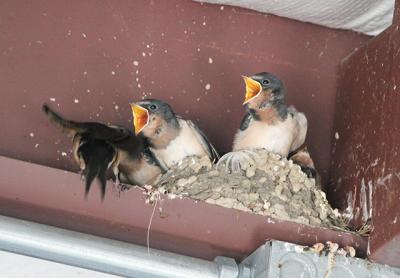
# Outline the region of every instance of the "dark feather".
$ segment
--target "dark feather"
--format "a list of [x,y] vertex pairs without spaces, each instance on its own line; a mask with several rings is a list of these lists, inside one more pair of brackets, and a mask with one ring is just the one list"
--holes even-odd
[[85,184],[85,195],[87,198],[87,195],[90,190],[91,184],[96,177],[100,182],[102,199],[104,199],[106,183],[106,177],[108,169],[115,160],[116,156],[116,151],[110,144],[103,140],[96,139],[91,137],[91,134],[82,134],[80,144],[78,151],[78,155],[84,160],[86,167],[83,172],[86,181]]
[[124,139],[128,137],[129,135],[126,129],[118,126],[109,126],[101,123],[93,122],[77,122],[65,119],[45,104],[42,109],[49,119],[53,123],[58,127],[64,132],[73,136],[76,134],[81,134],[85,133],[90,134],[92,138],[111,141],[119,141]]
[[191,128],[196,132],[201,142],[200,143],[206,148],[211,161],[215,162],[219,160],[220,156],[217,151],[216,149],[204,133],[204,132],[197,127],[192,121],[188,120],[186,120],[186,121]]
[[243,131],[247,129],[249,125],[252,118],[252,115],[249,113],[247,113],[243,118],[240,125],[240,130]]

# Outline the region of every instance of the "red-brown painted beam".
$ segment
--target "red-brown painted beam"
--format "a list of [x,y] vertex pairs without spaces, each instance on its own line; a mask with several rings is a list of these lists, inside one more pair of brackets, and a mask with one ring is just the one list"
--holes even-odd
[[397,4],[395,24],[344,61],[341,72],[341,78],[334,131],[339,135],[333,146],[333,156],[331,171],[332,187],[328,196],[337,207],[346,208],[349,204],[354,207],[354,220],[352,224],[357,227],[363,225],[369,217],[372,222],[372,232],[370,238],[370,258],[378,262],[400,267],[400,146],[399,142],[400,134],[400,56],[399,9]]
[[[108,187],[105,201],[101,204],[99,190],[95,185],[87,200],[83,199],[84,187],[79,175],[69,172],[3,157],[0,157],[0,214],[17,217],[56,226],[134,243],[145,245],[147,228],[154,207],[146,204],[142,189],[137,188],[121,193],[113,192],[111,183]],[[171,200],[163,196],[156,208],[150,231],[150,246],[156,248],[208,259],[212,259],[218,255],[230,256],[239,260],[248,255],[268,239],[276,239],[306,245],[329,240],[337,242],[342,246],[351,245],[356,247],[360,256],[366,253],[366,239],[354,234],[313,227],[275,219],[187,199],[177,199]]]
[[[5,131],[0,138],[0,154],[62,169],[75,170],[69,154],[71,142],[50,125],[40,111],[41,104],[48,102],[68,117],[83,121],[92,120],[106,121],[131,127],[131,111],[127,103],[145,96],[164,99],[171,103],[178,113],[195,121],[209,136],[221,152],[229,151],[236,131],[243,115],[242,101],[244,94],[244,86],[240,75],[266,71],[274,72],[284,80],[288,90],[288,102],[307,114],[309,121],[308,145],[325,179],[329,167],[335,97],[337,89],[338,66],[341,59],[368,40],[366,36],[347,31],[335,30],[243,9],[226,6],[221,11],[220,6],[196,3],[188,0],[54,1],[49,0],[27,1],[0,1],[0,79],[1,91],[0,114],[0,128]],[[210,90],[206,90],[206,84],[210,84]],[[66,152],[69,156],[61,156],[62,152]]]

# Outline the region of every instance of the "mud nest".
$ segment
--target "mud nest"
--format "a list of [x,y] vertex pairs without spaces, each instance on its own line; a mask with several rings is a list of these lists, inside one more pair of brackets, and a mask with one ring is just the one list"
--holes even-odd
[[323,191],[317,187],[314,179],[308,177],[301,171],[300,167],[291,161],[264,150],[256,150],[257,158],[251,163],[242,163],[237,171],[231,172],[222,165],[217,166],[210,163],[207,157],[200,158],[196,157],[188,157],[176,165],[161,177],[158,188],[155,192],[167,194],[170,198],[187,197],[226,207],[273,217],[278,219],[294,221],[295,222],[332,228],[336,227],[342,229],[346,226],[346,218],[330,206]]

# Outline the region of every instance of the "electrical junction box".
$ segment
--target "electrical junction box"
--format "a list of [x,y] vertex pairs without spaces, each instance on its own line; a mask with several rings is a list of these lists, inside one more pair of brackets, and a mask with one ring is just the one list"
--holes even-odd
[[270,241],[260,247],[240,264],[240,277],[262,278],[266,277],[271,278],[295,278],[297,277],[308,278],[391,278],[400,277],[400,269],[392,268],[384,265],[373,263],[367,260],[329,253],[326,256],[324,251],[321,255],[310,249],[305,247],[285,242],[277,241]]

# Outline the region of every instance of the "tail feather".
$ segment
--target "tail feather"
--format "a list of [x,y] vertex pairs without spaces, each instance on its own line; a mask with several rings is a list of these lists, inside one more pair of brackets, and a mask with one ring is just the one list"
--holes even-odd
[[98,176],[97,176],[100,183],[101,189],[101,198],[103,202],[105,196],[106,182],[106,178],[107,168],[102,167],[98,173]]
[[53,110],[46,104],[45,103],[42,107],[43,112],[46,114],[50,121],[64,132],[71,136],[73,136],[77,133],[81,133],[85,132],[85,128],[79,123],[69,120],[66,119],[61,116]]
[[99,169],[97,169],[94,167],[93,167],[94,165],[89,164],[87,170],[86,172],[85,170],[85,197],[86,199],[90,190],[91,185],[93,181],[99,173]]
[[83,135],[81,141],[80,146],[78,151],[78,155],[84,160],[86,167],[84,171],[85,179],[85,196],[87,197],[94,179],[98,178],[101,188],[101,194],[102,200],[104,200],[106,184],[107,177],[107,173],[110,167],[116,158],[116,151],[111,145],[104,141],[91,138],[89,135]]

